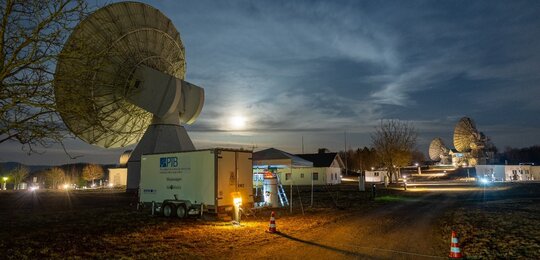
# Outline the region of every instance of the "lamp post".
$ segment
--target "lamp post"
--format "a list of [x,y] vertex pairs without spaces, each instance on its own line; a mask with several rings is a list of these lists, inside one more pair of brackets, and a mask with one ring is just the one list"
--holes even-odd
[[4,182],[3,185],[3,190],[6,190],[6,188],[8,177],[3,176],[5,177],[2,178]]
[[240,210],[242,203],[242,198],[240,193],[238,192],[234,192],[233,195],[234,216],[234,222],[236,225],[240,225],[241,216],[240,211]]

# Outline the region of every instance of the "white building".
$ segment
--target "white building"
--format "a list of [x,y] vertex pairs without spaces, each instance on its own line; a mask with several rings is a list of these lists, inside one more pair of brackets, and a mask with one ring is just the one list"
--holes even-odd
[[[309,173],[312,173],[314,177],[318,174],[321,174],[321,176],[326,182],[326,184],[341,184],[341,173],[344,168],[344,164],[338,153],[334,153],[326,152],[326,149],[320,149],[318,153],[314,154],[299,154],[295,155],[298,156],[313,163],[313,168],[308,168],[304,171],[300,172],[300,177],[302,177],[302,173],[304,173],[304,176]],[[307,184],[305,180],[299,185],[306,185],[311,184],[308,180]]]
[[269,171],[273,172],[277,174],[282,185],[312,185],[329,185],[341,183],[341,170],[343,167],[343,162],[337,153],[300,154],[295,155],[273,148],[264,150],[253,153],[254,182],[257,182],[262,173]]
[[131,150],[127,150],[120,156],[119,163],[116,168],[109,168],[108,171],[109,176],[108,181],[108,185],[112,187],[125,187],[127,184],[127,163],[131,154]]
[[476,174],[478,178],[487,178],[494,181],[540,181],[540,166],[528,165],[476,165]]
[[387,171],[383,170],[372,170],[370,171],[365,171],[365,181],[368,182],[383,182],[385,177],[387,173]]
[[127,184],[127,168],[109,168],[109,174],[108,185],[112,187],[126,186]]

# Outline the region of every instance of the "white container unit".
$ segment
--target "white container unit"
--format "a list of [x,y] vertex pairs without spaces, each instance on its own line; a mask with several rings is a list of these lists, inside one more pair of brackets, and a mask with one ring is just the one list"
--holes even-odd
[[239,203],[245,207],[253,207],[253,199],[252,151],[247,151],[216,148],[205,150],[172,153],[154,154],[146,154],[141,157],[141,175],[139,191],[139,199],[141,203],[148,204],[152,203],[156,206],[156,210],[161,212],[166,216],[173,216],[184,217],[188,215],[196,215],[205,212],[218,213],[232,210],[234,203]]

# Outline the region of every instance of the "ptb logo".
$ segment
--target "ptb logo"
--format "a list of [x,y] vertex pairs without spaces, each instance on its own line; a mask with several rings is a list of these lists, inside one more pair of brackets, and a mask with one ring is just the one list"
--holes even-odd
[[161,157],[160,160],[160,168],[177,167],[178,167],[178,158],[176,157]]

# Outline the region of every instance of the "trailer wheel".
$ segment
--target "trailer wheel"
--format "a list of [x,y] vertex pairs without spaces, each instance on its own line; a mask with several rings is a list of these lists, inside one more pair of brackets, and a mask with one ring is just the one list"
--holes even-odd
[[182,205],[178,205],[178,207],[176,209],[176,214],[178,218],[183,218],[185,217],[187,212],[186,207],[184,204],[180,204]]
[[163,206],[163,215],[166,217],[171,217],[175,211],[174,205],[169,203],[168,203]]

